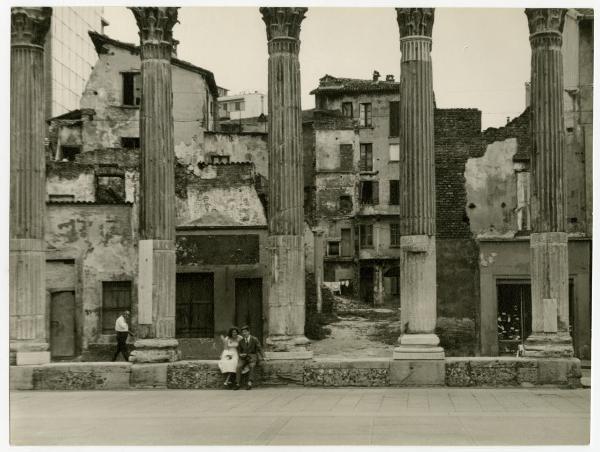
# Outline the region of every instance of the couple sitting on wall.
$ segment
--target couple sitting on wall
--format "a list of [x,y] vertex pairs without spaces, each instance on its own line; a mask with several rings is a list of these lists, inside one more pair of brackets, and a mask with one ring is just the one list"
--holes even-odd
[[224,385],[229,389],[239,390],[242,379],[242,375],[247,375],[247,380],[246,389],[251,390],[254,378],[254,370],[259,358],[264,360],[264,355],[259,340],[250,334],[249,326],[243,326],[241,329],[241,337],[238,333],[236,326],[229,329],[227,336],[221,336],[224,348],[218,365],[222,373],[226,375],[226,379]]

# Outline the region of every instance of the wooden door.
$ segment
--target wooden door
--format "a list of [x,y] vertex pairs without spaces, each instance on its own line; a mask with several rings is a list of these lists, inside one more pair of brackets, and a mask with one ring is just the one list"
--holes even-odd
[[51,317],[50,348],[52,358],[63,358],[75,356],[75,297],[73,291],[52,292],[51,299]]
[[176,337],[185,338],[210,338],[214,337],[214,279],[212,273],[179,273],[176,277]]
[[250,328],[251,334],[257,337],[262,343],[263,333],[262,310],[262,278],[237,278],[235,281],[235,290],[236,308],[235,317],[236,325],[240,328],[247,324]]

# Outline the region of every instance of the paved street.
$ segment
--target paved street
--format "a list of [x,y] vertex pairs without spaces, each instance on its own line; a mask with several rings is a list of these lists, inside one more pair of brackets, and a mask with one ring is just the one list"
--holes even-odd
[[11,443],[18,445],[216,445],[237,444],[260,445],[309,445],[330,444],[353,445],[516,445],[587,444],[589,439],[590,390],[532,389],[460,389],[440,388],[398,389],[394,388],[354,389],[278,388],[258,388],[252,391],[183,390],[46,392],[34,391],[11,392]]

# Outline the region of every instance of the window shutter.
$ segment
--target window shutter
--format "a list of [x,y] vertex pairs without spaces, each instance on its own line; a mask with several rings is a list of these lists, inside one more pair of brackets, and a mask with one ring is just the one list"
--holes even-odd
[[379,204],[379,182],[377,181],[373,181],[372,186],[373,193],[372,194],[373,204],[375,205]]

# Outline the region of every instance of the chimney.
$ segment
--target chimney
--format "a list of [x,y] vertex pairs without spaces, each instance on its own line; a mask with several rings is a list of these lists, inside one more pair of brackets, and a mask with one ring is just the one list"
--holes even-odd
[[396,81],[394,80],[394,76],[393,74],[389,74],[387,75],[386,76],[386,81],[388,82],[392,82]]
[[379,77],[380,77],[380,73],[376,70],[374,70],[373,73],[373,81],[378,81]]

